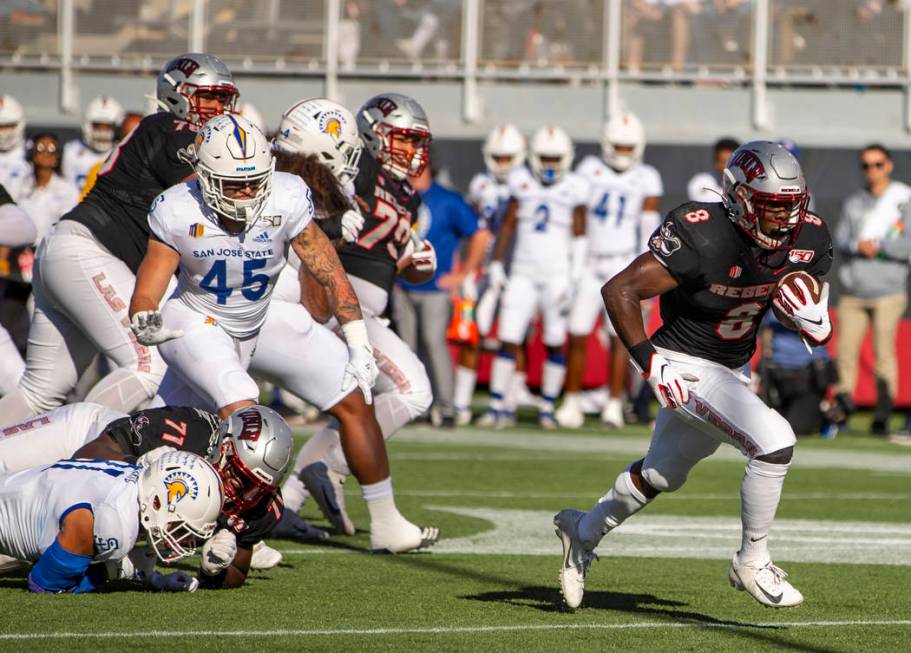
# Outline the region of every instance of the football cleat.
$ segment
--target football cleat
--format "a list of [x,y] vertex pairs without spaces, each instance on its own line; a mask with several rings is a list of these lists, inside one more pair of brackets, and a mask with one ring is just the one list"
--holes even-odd
[[283,539],[292,540],[300,542],[319,542],[328,539],[329,533],[322,529],[311,525],[296,512],[285,506],[283,509],[281,518],[270,533],[270,537],[274,539]]
[[613,428],[620,428],[624,425],[623,404],[621,399],[612,397],[607,400],[601,413],[601,422],[604,424]]
[[577,403],[574,399],[565,398],[560,408],[556,411],[554,415],[558,424],[565,428],[576,429],[581,427],[584,423],[584,416]]
[[4,574],[28,568],[30,563],[21,561],[12,557],[4,555],[0,555],[0,574]]
[[467,408],[458,408],[456,411],[456,415],[455,422],[456,426],[467,426],[471,424],[472,416],[471,409]]
[[307,466],[302,469],[299,476],[312,496],[316,501],[324,515],[338,532],[347,535],[354,535],[356,531],[355,527],[347,513],[345,503],[343,488],[345,477],[329,469],[324,462],[318,461]]
[[474,425],[481,428],[495,428],[498,426],[499,418],[499,411],[489,408],[475,420]]
[[569,608],[575,609],[581,604],[584,593],[585,577],[593,561],[598,560],[597,554],[587,548],[582,540],[578,536],[578,523],[585,512],[577,510],[567,509],[561,511],[554,516],[555,533],[561,541],[563,546],[563,560],[559,576],[561,592],[565,603]]
[[396,520],[371,523],[370,549],[375,552],[401,553],[423,549],[434,545],[439,540],[439,529],[434,527],[420,527],[408,521],[403,517],[399,516]]
[[545,430],[556,430],[559,425],[552,412],[545,411],[539,413],[538,420],[538,425]]
[[739,555],[735,554],[729,569],[729,579],[730,585],[739,591],[746,591],[760,603],[766,606],[775,608],[792,607],[800,605],[804,599],[803,595],[786,580],[787,574],[770,561],[763,564],[751,563],[743,564],[739,563]]
[[266,545],[264,541],[259,541],[254,545],[250,562],[250,568],[260,570],[267,570],[276,566],[282,561],[283,557],[281,552]]

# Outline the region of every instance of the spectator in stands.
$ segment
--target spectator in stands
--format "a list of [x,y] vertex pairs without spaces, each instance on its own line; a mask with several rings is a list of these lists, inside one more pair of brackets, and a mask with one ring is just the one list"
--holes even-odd
[[21,208],[26,211],[36,226],[38,234],[35,243],[39,242],[57,221],[78,202],[79,196],[74,185],[59,175],[62,147],[56,135],[46,132],[33,136],[26,152],[32,168],[31,174],[24,182],[18,203]]
[[729,137],[725,137],[718,140],[713,147],[713,172],[704,172],[698,173],[687,183],[687,193],[689,201],[708,202],[719,202],[721,195],[721,177],[729,157],[739,146],[739,142]]
[[[394,316],[399,334],[419,356],[429,371],[433,389],[434,403],[431,413],[434,424],[454,425],[453,390],[454,377],[446,336],[451,313],[451,293],[459,288],[466,277],[477,269],[484,255],[489,234],[484,230],[479,230],[477,216],[459,194],[444,187],[433,178],[437,170],[432,158],[431,163],[420,176],[409,180],[413,188],[421,194],[422,204],[417,227],[419,232],[433,245],[437,256],[437,268],[433,279],[421,285],[413,285],[401,282],[395,293]],[[455,260],[462,239],[469,239],[466,255],[461,265],[453,270]]]
[[852,398],[857,378],[859,350],[868,326],[872,323],[877,399],[872,428],[872,434],[883,436],[888,435],[888,422],[896,392],[898,371],[895,350],[897,327],[906,307],[908,264],[911,257],[911,234],[904,228],[911,220],[908,204],[911,199],[911,188],[904,183],[891,180],[893,169],[892,156],[882,144],[871,144],[861,150],[859,158],[866,186],[847,198],[835,234],[835,244],[842,259],[838,272],[843,291],[838,304],[837,362],[839,371],[838,399],[847,414],[854,409]]
[[789,422],[795,433],[803,435],[822,432],[830,438],[838,431],[831,416],[823,410],[830,406],[826,401],[836,382],[835,368],[826,347],[818,347],[808,350],[797,333],[777,320],[773,312],[769,310],[760,331],[760,339],[762,356],[759,368],[763,398],[769,406],[777,410]]

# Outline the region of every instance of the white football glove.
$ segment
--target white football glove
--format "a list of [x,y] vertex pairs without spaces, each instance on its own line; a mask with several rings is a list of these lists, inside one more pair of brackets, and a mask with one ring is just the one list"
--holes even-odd
[[668,360],[657,352],[652,355],[650,369],[642,374],[652,388],[661,405],[672,410],[688,403],[690,395],[687,382],[699,381],[698,377],[691,374],[678,372]]
[[237,553],[237,545],[235,533],[227,529],[220,529],[211,538],[204,543],[201,552],[201,570],[205,575],[216,576],[229,566]]
[[372,390],[378,374],[378,370],[367,334],[366,326],[363,320],[355,320],[342,325],[341,330],[348,347],[349,358],[345,370],[343,385],[348,386],[353,380],[360,389],[364,396],[367,404],[372,404]]
[[343,239],[349,243],[353,243],[357,241],[360,232],[364,226],[365,220],[361,213],[357,210],[349,209],[342,215],[341,224]]
[[487,269],[488,282],[489,286],[497,291],[504,289],[506,287],[508,280],[503,263],[497,260],[493,260],[488,264]]
[[171,446],[163,445],[149,451],[139,456],[135,463],[137,466],[144,467],[150,466],[164,454],[172,451],[176,451],[176,448]]
[[791,317],[794,322],[799,328],[801,335],[805,336],[817,345],[824,343],[830,335],[832,329],[828,312],[829,283],[825,282],[822,287],[819,302],[813,303],[809,289],[803,280],[799,278],[793,282],[802,290],[803,298],[799,297],[792,289],[785,285],[780,288],[773,300],[773,304]]
[[183,331],[164,328],[160,311],[155,310],[153,311],[140,311],[133,315],[131,322],[131,328],[139,343],[145,346],[153,346],[183,336]]
[[437,265],[437,259],[435,250],[432,244],[428,240],[424,240],[420,245],[420,249],[416,249],[411,258],[411,266],[416,270],[422,272],[435,272]]
[[171,592],[194,592],[199,587],[199,583],[198,579],[180,571],[168,574],[162,574],[156,571],[153,571],[147,582],[148,586],[156,591]]

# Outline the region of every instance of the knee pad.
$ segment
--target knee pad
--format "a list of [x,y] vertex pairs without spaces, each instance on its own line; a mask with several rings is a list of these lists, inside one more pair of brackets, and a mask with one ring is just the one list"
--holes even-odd
[[761,455],[756,457],[756,460],[774,464],[785,465],[789,465],[792,458],[794,448],[792,445],[784,448],[767,454]]
[[27,370],[19,381],[18,389],[8,396],[18,396],[21,401],[28,406],[31,411],[31,416],[42,414],[61,406],[66,402],[67,391],[62,388],[41,388],[31,379]]

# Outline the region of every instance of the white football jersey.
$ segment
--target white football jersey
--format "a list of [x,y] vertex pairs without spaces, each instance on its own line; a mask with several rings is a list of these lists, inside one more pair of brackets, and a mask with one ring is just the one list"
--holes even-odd
[[105,160],[111,150],[98,153],[78,139],[74,139],[64,145],[61,163],[62,176],[74,186],[81,196],[88,174],[95,165]]
[[272,178],[272,190],[259,219],[240,234],[231,234],[222,229],[214,212],[204,203],[198,182],[194,180],[175,185],[158,196],[152,204],[149,222],[153,235],[180,253],[180,271],[177,288],[172,298],[176,298],[194,310],[214,319],[231,336],[242,338],[256,334],[265,320],[269,300],[278,275],[286,263],[291,240],[305,228],[312,218],[314,210],[310,190],[299,176],[275,171]]
[[477,211],[479,218],[479,228],[485,228],[494,231],[499,228],[502,216],[510,196],[508,185],[500,182],[491,174],[485,172],[476,174],[470,182],[468,192],[468,201]]
[[721,185],[716,175],[704,171],[693,176],[687,185],[687,196],[690,201],[699,202],[708,202],[712,203],[721,201]]
[[26,180],[32,176],[32,169],[26,158],[24,146],[0,153],[0,183],[16,202],[20,199],[22,188]]
[[60,520],[69,512],[78,508],[90,508],[94,516],[95,561],[119,560],[126,556],[135,544],[139,533],[138,481],[141,468],[124,462],[81,459],[65,459],[49,465],[42,465],[13,474],[0,476],[0,552],[20,560],[36,561],[58,536]]
[[534,278],[546,278],[552,275],[568,273],[570,264],[570,245],[572,238],[573,212],[575,207],[587,205],[590,189],[589,185],[582,177],[570,172],[554,185],[542,185],[526,166],[513,170],[508,179],[509,194],[518,204],[516,236],[511,271]]
[[17,203],[29,216],[39,232],[34,242],[38,243],[50,230],[52,226],[58,222],[60,218],[78,203],[79,195],[72,184],[67,182],[57,174],[53,174],[49,183],[45,188],[39,188],[36,184],[33,176],[29,176],[23,186],[20,197],[16,199]]
[[643,234],[641,215],[645,198],[663,196],[663,188],[660,175],[654,167],[640,163],[622,172],[618,172],[609,167],[600,157],[586,156],[576,169],[576,173],[585,178],[592,188],[588,201],[587,237],[589,253],[598,256],[632,254],[640,253],[641,243],[649,236],[654,225],[645,226],[649,233]]

